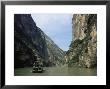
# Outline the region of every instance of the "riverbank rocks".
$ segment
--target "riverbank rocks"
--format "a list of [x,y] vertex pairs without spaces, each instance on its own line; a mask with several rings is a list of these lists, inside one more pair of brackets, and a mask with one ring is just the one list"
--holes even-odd
[[72,35],[72,42],[71,42],[69,50],[66,53],[66,57],[68,60],[68,66],[72,66],[76,64],[81,67],[91,68],[96,66],[97,64],[97,15],[95,14],[74,14],[73,17],[72,22],[73,26]]

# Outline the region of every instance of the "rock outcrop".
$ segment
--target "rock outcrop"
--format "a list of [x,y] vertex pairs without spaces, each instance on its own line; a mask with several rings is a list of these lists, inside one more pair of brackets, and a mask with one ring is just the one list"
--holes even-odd
[[28,66],[32,66],[34,61],[39,58],[42,63],[43,61],[44,66],[53,66],[58,64],[61,63],[61,58],[63,61],[63,57],[64,53],[50,38],[38,27],[36,25],[30,14],[15,14],[14,17],[14,66],[15,68]]
[[51,67],[51,65],[55,65],[55,66],[64,64],[64,58],[65,52],[57,46],[54,42],[55,41],[52,41],[45,33],[45,37],[47,46],[48,58],[48,62],[50,63],[48,63]]
[[93,67],[97,65],[97,15],[95,14],[74,14],[73,17],[72,21],[73,27],[72,34],[73,32],[72,38],[72,42],[71,42],[69,50],[66,53],[66,57],[65,57],[68,63],[68,66],[72,66],[76,64],[77,65],[83,67],[89,68]]

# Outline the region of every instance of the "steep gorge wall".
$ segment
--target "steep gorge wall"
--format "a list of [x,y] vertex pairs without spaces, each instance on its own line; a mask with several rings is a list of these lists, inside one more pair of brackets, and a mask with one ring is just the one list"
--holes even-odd
[[90,68],[96,66],[97,64],[97,15],[95,14],[74,14],[73,16],[72,23],[73,21],[72,25],[73,24],[72,38],[72,42],[71,42],[69,50],[66,53],[66,59],[68,63],[68,66],[72,66],[76,64],[79,66],[84,67]]
[[[33,62],[39,58],[40,58],[40,61],[43,62],[44,66],[55,66],[60,63],[61,63],[61,60],[59,59],[63,59],[64,52],[61,50],[60,49],[46,34],[45,36],[45,33],[38,27],[36,25],[30,14],[15,14],[14,17],[14,66],[15,68],[22,67],[31,66],[31,67],[33,66]],[[57,49],[59,50],[54,50]],[[53,59],[54,57],[54,61]],[[61,53],[63,54],[60,54]]]
[[54,42],[55,41],[52,41],[45,33],[45,37],[47,46],[48,57],[49,65],[55,65],[55,66],[64,64],[64,58],[65,52],[57,46]]

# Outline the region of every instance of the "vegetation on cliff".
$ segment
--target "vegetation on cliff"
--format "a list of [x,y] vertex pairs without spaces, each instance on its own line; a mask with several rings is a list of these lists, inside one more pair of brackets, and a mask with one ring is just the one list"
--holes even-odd
[[73,32],[72,38],[73,36],[72,42],[71,42],[69,50],[66,53],[66,59],[68,63],[68,66],[72,66],[76,64],[81,67],[92,68],[90,67],[95,67],[97,64],[97,15],[95,14],[74,14],[73,17],[73,30],[72,34]]
[[56,66],[61,65],[66,63],[69,67],[72,66],[76,65],[77,66],[89,68],[95,67],[97,64],[97,15],[95,14],[75,14],[73,15],[72,24],[73,29],[72,32],[72,40],[68,51],[66,51],[66,52],[59,48],[50,37],[49,37],[38,27],[36,25],[30,14],[15,14],[14,17],[14,66],[15,68],[22,67],[30,66],[32,67],[35,61],[38,60],[39,60],[41,64],[46,67],[52,66]]
[[38,27],[36,25],[30,14],[15,14],[14,17],[14,66],[15,68],[22,67],[30,66],[32,67],[35,60],[39,59],[42,64],[43,62],[43,66],[54,66],[58,65],[62,63],[60,59],[63,59],[64,54],[63,50],[60,49],[46,34]]

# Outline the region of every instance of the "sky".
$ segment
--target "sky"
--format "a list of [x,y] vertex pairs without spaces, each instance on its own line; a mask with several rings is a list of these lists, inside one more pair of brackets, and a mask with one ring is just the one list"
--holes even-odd
[[69,48],[69,46],[72,40],[72,16],[74,15],[70,14],[31,14],[32,17],[35,22],[37,27],[38,27],[47,35],[54,41],[54,43],[58,45],[62,50],[67,51]]

